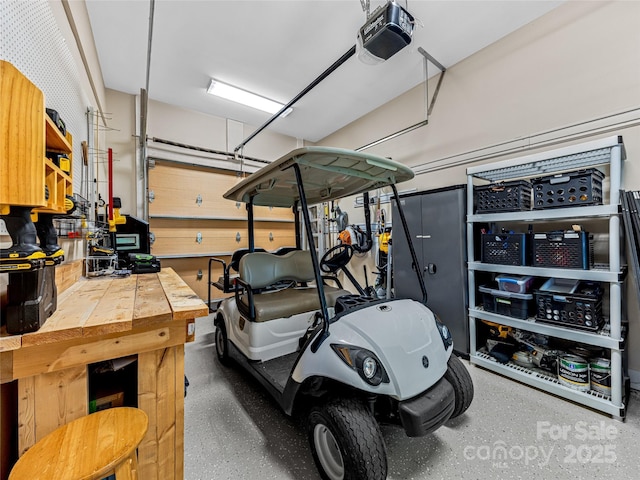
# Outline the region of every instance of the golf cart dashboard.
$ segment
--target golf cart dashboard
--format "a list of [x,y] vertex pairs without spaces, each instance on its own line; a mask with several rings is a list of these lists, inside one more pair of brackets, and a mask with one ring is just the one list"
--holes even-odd
[[335,314],[331,321],[334,322],[343,316],[354,312],[355,311],[375,305],[387,302],[387,299],[380,299],[368,296],[354,295],[344,295],[336,298],[335,309]]

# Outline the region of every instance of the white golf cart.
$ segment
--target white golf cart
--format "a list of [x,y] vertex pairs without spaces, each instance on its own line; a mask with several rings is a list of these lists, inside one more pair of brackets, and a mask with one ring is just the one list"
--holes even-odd
[[[368,191],[390,185],[397,201],[396,183],[413,178],[413,172],[405,166],[381,157],[336,148],[308,147],[296,150],[251,175],[225,194],[225,198],[247,204],[249,224],[249,248],[235,255],[230,265],[224,265],[225,276],[216,285],[234,295],[221,302],[215,315],[215,339],[217,358],[226,365],[231,357],[249,371],[273,396],[287,415],[304,415],[314,459],[323,479],[385,479],[387,474],[387,461],[384,442],[379,427],[381,422],[401,425],[409,437],[426,435],[468,408],[473,398],[473,384],[465,367],[453,353],[452,338],[446,326],[425,306],[427,294],[420,272],[416,276],[425,298],[423,303],[407,299],[382,300],[364,295],[360,286],[356,295],[342,288],[335,274],[340,269],[345,270],[353,252],[351,245],[339,245],[329,250],[320,261],[316,256],[307,205],[362,193],[368,209]],[[255,246],[253,232],[253,205],[300,208],[311,251],[296,249],[286,252],[269,253]],[[397,202],[400,218],[393,220],[402,222],[414,264],[418,265],[401,205]],[[296,227],[298,240],[301,227],[297,221]]]

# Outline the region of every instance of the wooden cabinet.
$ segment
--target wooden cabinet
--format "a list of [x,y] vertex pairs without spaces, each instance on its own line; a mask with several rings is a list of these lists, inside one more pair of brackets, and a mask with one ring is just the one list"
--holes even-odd
[[164,268],[161,272],[122,278],[105,277],[77,282],[59,296],[57,310],[37,332],[0,338],[0,384],[17,383],[17,421],[7,449],[22,455],[27,449],[56,428],[89,413],[89,364],[135,355],[137,359],[137,407],[146,412],[149,418],[149,429],[138,449],[138,477],[147,480],[182,480],[184,461],[184,343],[193,341],[195,334],[195,318],[208,315],[208,310],[204,304],[172,270]]
[[46,158],[46,151],[67,154],[71,159],[72,149],[72,142],[70,133],[65,137],[46,114],[44,94],[27,78],[10,63],[0,60],[0,133],[0,211],[5,211],[11,205],[35,207],[39,212],[64,213],[64,200],[66,195],[71,195],[73,191],[71,171],[66,174],[50,160]]
[[[65,172],[50,159],[45,157],[44,162],[46,193],[45,205],[35,210],[38,212],[57,213],[65,213],[64,203],[67,195],[69,196],[73,195],[73,191],[72,168],[69,168],[69,173]],[[72,135],[67,131],[66,136],[62,136],[61,131],[57,128],[49,117],[45,115],[46,135],[45,143],[47,152],[66,154],[69,159],[70,167],[72,164]]]
[[1,134],[0,153],[0,205],[45,206],[44,172],[45,142],[45,113],[43,93],[11,64],[0,60],[0,130]]

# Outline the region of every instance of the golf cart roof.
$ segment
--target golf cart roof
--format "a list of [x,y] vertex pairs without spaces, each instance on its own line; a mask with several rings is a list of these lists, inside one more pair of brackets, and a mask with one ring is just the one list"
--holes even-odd
[[257,171],[223,194],[226,199],[247,203],[253,198],[254,205],[281,207],[289,207],[299,200],[295,171],[291,167],[296,163],[300,167],[307,203],[311,205],[365,192],[378,188],[405,181],[414,177],[413,171],[404,165],[385,158],[365,153],[330,147],[305,147],[293,151]]

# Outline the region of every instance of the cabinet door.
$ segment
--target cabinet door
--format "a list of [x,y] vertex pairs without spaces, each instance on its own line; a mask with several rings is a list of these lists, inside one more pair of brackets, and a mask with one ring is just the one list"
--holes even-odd
[[[394,290],[397,298],[409,298],[419,301],[423,300],[419,282],[413,269],[413,264],[407,241],[398,212],[395,201],[393,206],[392,241],[392,266],[394,278]],[[417,266],[419,272],[423,272],[422,250],[419,238],[422,234],[421,196],[410,196],[399,199],[401,203],[420,265]]]
[[422,196],[422,237],[415,242],[422,248],[423,274],[428,295],[427,304],[449,328],[453,335],[455,351],[469,353],[467,309],[466,245],[465,226],[465,189],[457,188],[428,193]]
[[[424,194],[406,197],[401,200],[419,263],[418,268],[425,282],[428,297],[427,304],[451,330],[456,352],[469,353],[467,308],[466,246],[465,227],[465,191],[462,187],[422,193]],[[412,259],[395,204],[393,214],[393,269],[396,298],[409,298],[419,301],[423,300],[418,280],[412,268]]]

